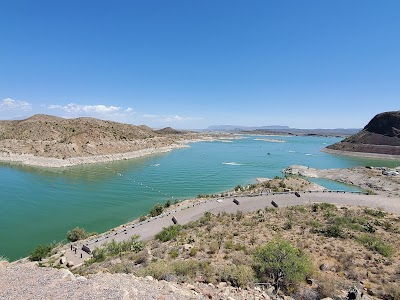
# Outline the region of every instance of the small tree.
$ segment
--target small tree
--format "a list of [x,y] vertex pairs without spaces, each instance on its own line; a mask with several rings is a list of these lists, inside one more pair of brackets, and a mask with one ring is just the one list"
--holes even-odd
[[295,283],[305,278],[306,275],[312,271],[312,263],[309,258],[298,249],[280,238],[273,240],[257,250],[254,256],[254,266],[259,276],[263,278],[270,278],[277,294],[280,288],[287,288],[290,284]]
[[161,204],[157,204],[152,208],[150,209],[149,213],[151,217],[155,217],[161,214],[162,214],[164,208],[163,207]]
[[71,242],[74,242],[80,240],[85,239],[90,236],[89,235],[84,228],[75,227],[72,231],[68,231],[67,234],[67,240]]

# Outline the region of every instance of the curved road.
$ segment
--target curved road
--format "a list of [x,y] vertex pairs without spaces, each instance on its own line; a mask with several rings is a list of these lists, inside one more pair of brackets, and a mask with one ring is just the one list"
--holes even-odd
[[[214,214],[221,212],[234,213],[238,211],[248,212],[273,206],[271,202],[273,201],[280,207],[285,207],[289,206],[323,202],[342,205],[364,206],[374,208],[381,208],[386,211],[391,213],[400,214],[400,198],[390,198],[379,195],[370,195],[350,193],[334,192],[299,192],[300,197],[297,197],[294,193],[261,195],[252,197],[248,196],[235,197],[239,202],[239,206],[233,202],[234,197],[221,198],[217,198],[200,203],[193,204],[186,208],[167,215],[161,216],[157,218],[139,225],[126,225],[113,232],[109,232],[85,244],[92,250],[113,239],[118,242],[127,239],[136,234],[143,240],[150,239],[164,228],[173,224],[172,218],[174,215],[179,224],[185,224],[199,219],[208,211]],[[86,259],[90,257],[87,253],[81,250],[82,244],[77,244],[77,251],[72,251],[68,248],[66,255],[68,261],[72,261],[75,266],[81,264]]]

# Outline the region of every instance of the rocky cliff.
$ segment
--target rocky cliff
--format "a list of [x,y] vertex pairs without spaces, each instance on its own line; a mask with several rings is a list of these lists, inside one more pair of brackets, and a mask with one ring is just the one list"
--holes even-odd
[[394,111],[392,112],[385,112],[377,115],[365,126],[363,130],[356,134],[349,137],[338,143],[329,146],[326,148],[333,150],[379,154],[394,155],[400,155],[400,111]]

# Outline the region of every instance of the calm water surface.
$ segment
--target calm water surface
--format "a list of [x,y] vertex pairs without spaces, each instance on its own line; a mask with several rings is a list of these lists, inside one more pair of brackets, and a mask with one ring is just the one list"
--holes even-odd
[[[254,183],[256,177],[267,177],[282,176],[281,170],[292,164],[301,164],[316,168],[338,168],[369,165],[380,166],[395,166],[400,165],[399,161],[374,160],[340,156],[323,153],[320,149],[341,139],[337,138],[311,137],[267,137],[271,139],[285,140],[284,144],[255,140],[261,137],[248,136],[230,143],[222,142],[207,142],[193,143],[190,148],[177,149],[169,153],[131,160],[93,165],[71,167],[57,170],[0,164],[0,255],[4,255],[13,260],[27,255],[38,244],[63,240],[67,231],[77,226],[93,231],[102,232],[121,224],[132,220],[147,212],[156,202],[164,202],[169,198],[165,194],[180,200],[202,194],[218,193],[240,184]],[[320,184],[332,189],[352,189],[348,186],[321,180]]]

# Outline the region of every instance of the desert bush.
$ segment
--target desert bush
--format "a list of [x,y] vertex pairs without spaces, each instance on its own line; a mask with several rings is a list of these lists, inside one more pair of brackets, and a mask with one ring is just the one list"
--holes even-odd
[[218,281],[222,281],[231,283],[234,287],[246,287],[249,283],[254,281],[254,273],[251,267],[244,265],[238,265],[240,266],[232,265],[225,265],[217,268],[216,276]]
[[177,276],[187,276],[192,278],[196,276],[196,274],[200,267],[199,263],[195,260],[185,260],[183,261],[177,261],[172,264],[172,268],[174,272]]
[[146,264],[149,259],[149,252],[145,249],[143,249],[143,250],[139,252],[134,255],[133,260],[136,264]]
[[393,283],[386,288],[385,295],[384,299],[389,300],[400,300],[400,288],[398,284]]
[[51,251],[54,249],[55,245],[55,243],[50,243],[52,244],[47,244],[39,245],[30,253],[29,258],[30,261],[40,261],[50,255]]
[[199,248],[195,247],[194,247],[190,249],[189,254],[192,258],[193,257],[196,256],[199,250]]
[[76,227],[70,231],[67,232],[67,240],[70,242],[74,242],[76,241],[85,239],[89,237],[90,236],[96,235],[98,233],[88,233],[85,229],[78,227]]
[[163,260],[158,260],[160,261],[155,261],[150,263],[147,267],[136,272],[136,275],[144,277],[145,276],[151,276],[156,279],[159,280],[167,280],[169,276],[173,275],[173,270],[169,264]]
[[161,214],[162,214],[164,208],[161,204],[157,204],[155,205],[150,209],[149,214],[151,217],[155,217]]
[[318,284],[317,291],[319,295],[320,299],[331,297],[333,297],[335,294],[336,290],[335,285],[335,281],[323,275],[320,275],[318,278]]
[[324,229],[322,231],[323,234],[327,237],[341,238],[344,237],[344,232],[341,226],[337,224],[332,224],[330,225],[329,225]]
[[257,250],[254,255],[254,267],[258,275],[261,280],[271,280],[276,293],[282,288],[287,288],[292,284],[296,283],[304,279],[306,275],[310,273],[312,269],[312,261],[303,253],[300,250],[281,238],[276,238]]
[[169,253],[170,257],[173,258],[173,259],[178,257],[179,253],[176,249],[172,249]]
[[364,209],[364,213],[365,213],[372,216],[379,218],[381,218],[385,216],[386,216],[387,213],[381,210],[376,210],[368,208],[366,208]]
[[219,245],[217,241],[211,241],[211,243],[209,245],[209,250],[211,254],[212,254],[216,253],[219,249]]
[[162,231],[155,235],[155,237],[156,239],[161,241],[164,242],[174,239],[177,237],[182,228],[182,226],[180,225],[170,225],[172,226],[162,228]]
[[387,244],[378,237],[373,236],[371,235],[365,234],[358,237],[357,236],[357,241],[358,241],[362,244],[368,249],[372,251],[375,251],[386,257],[388,257],[392,255],[394,250],[392,246],[388,244]]

